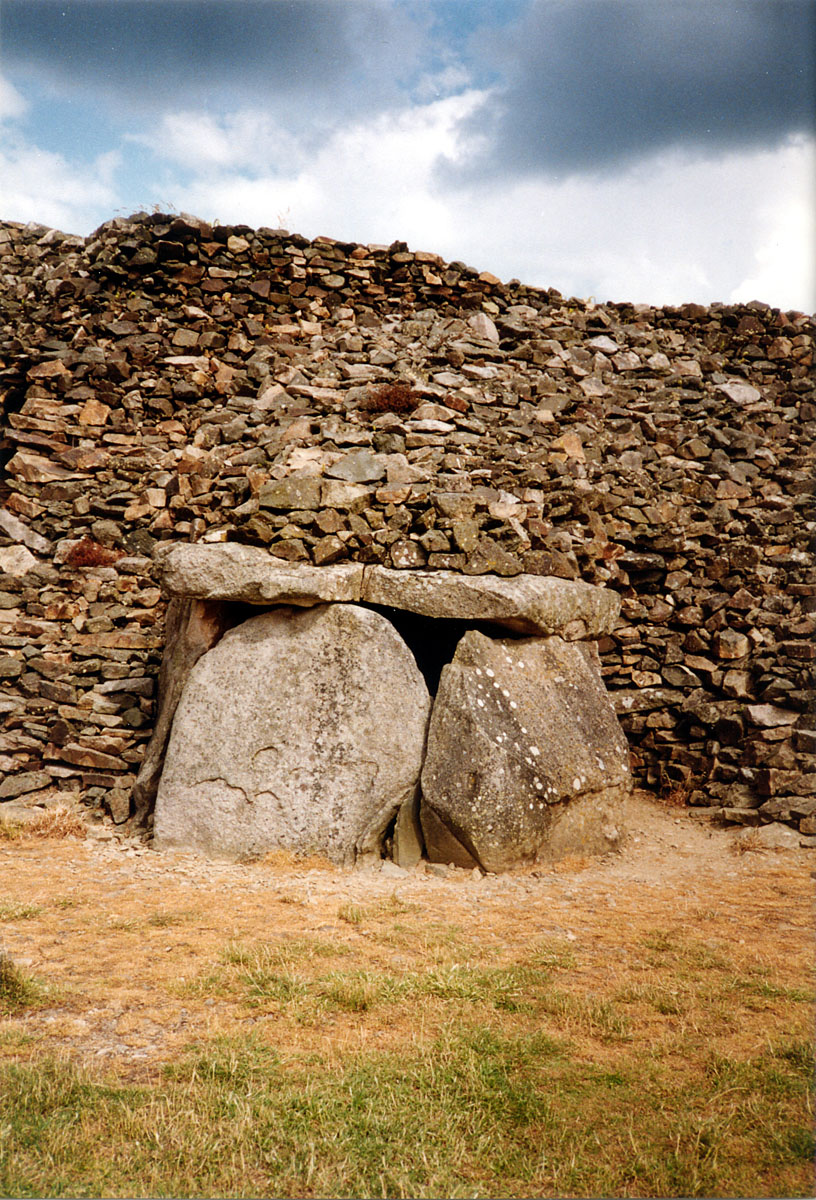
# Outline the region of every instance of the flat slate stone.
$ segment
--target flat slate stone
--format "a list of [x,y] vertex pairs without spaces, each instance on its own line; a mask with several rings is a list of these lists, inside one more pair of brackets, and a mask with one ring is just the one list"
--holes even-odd
[[599,636],[613,628],[620,610],[620,596],[615,592],[579,581],[572,581],[554,577],[520,574],[510,578],[491,576],[465,576],[454,571],[407,572],[376,566],[366,567],[361,598],[370,603],[404,609],[429,617],[493,622],[520,633],[547,636],[557,634],[568,640]]
[[569,641],[599,636],[612,630],[620,610],[620,597],[616,592],[579,581],[523,573],[508,579],[490,575],[469,576],[453,571],[409,571],[347,563],[319,567],[289,563],[260,548],[228,543],[175,546],[162,560],[163,584],[170,594],[264,605],[289,604],[306,606],[326,602],[362,602],[400,609],[435,618],[493,622],[518,633],[548,636],[556,634]]
[[360,601],[364,567],[360,564],[347,563],[323,566],[297,565],[271,555],[264,549],[233,543],[211,545],[189,544],[175,546],[162,560],[162,580],[167,591],[172,595],[228,601],[240,601],[257,605],[284,605],[309,606],[329,601]]

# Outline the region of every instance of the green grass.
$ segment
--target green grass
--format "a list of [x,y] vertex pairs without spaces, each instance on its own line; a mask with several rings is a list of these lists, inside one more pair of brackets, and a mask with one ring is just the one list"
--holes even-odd
[[[168,988],[199,1003],[216,997],[227,1004],[231,1021],[252,1023],[253,1034],[199,1042],[140,1084],[34,1053],[25,1040],[35,1021],[0,1022],[0,1196],[595,1196],[802,1196],[812,1194],[813,1054],[809,1036],[813,998],[804,973],[794,975],[739,959],[739,952],[691,934],[656,932],[632,944],[611,972],[604,949],[549,937],[512,950],[501,944],[480,945],[456,925],[408,919],[400,902],[395,898],[371,905],[328,937],[305,932],[264,942],[229,942],[195,979]],[[18,997],[0,1013],[24,1015],[46,991],[14,967]],[[140,929],[174,924],[188,914],[160,911],[137,922]]]
[[0,950],[0,1016],[14,1015],[23,1009],[37,1006],[43,1002],[46,989],[42,983],[14,962],[8,954]]
[[253,946],[245,946],[240,943],[229,943],[221,958],[226,963],[258,971],[273,966],[288,966],[306,961],[346,956],[351,953],[350,948],[340,942],[332,942],[308,935],[299,937],[293,937],[277,943],[264,943]]
[[0,901],[0,921],[9,922],[32,918],[38,916],[44,911],[42,905],[31,904],[15,903]]
[[0,818],[0,841],[14,841],[19,840],[23,837],[24,829],[23,821],[15,820],[4,816]]
[[251,946],[231,943],[222,954],[221,963],[180,986],[184,995],[230,998],[256,1010],[287,1016],[299,1024],[314,1024],[336,1012],[372,1012],[390,1007],[456,1006],[483,1019],[495,1011],[547,1020],[559,1033],[590,1036],[606,1043],[631,1041],[638,1033],[637,1012],[644,1009],[663,1017],[678,1017],[681,1030],[703,1039],[709,1033],[738,1029],[741,1013],[757,1012],[780,1001],[793,1005],[814,1003],[811,990],[779,986],[757,966],[738,974],[733,962],[718,949],[691,939],[669,940],[663,934],[644,940],[643,958],[632,962],[633,981],[603,996],[557,987],[557,979],[570,977],[576,962],[574,949],[566,942],[547,939],[531,946],[520,962],[488,964],[483,960],[492,952],[472,946],[457,927],[440,925],[420,929],[395,923],[373,938],[384,945],[411,951],[428,965],[350,968],[337,961],[353,954],[350,946],[309,936]]
[[362,907],[353,903],[349,902],[342,905],[338,908],[338,918],[352,925],[358,925],[363,922],[365,913]]
[[174,926],[183,923],[191,917],[191,914],[187,912],[174,912],[161,910],[151,914],[146,920],[146,926],[154,928],[165,928]]
[[451,1024],[434,1042],[408,1050],[350,1054],[338,1061],[311,1054],[285,1058],[257,1038],[225,1040],[200,1046],[150,1085],[124,1085],[52,1060],[28,1066],[0,1066],[0,1194],[20,1196],[433,1196],[652,1195],[809,1195],[813,1142],[809,1112],[810,1056],[805,1044],[784,1044],[744,1060],[711,1056],[704,1075],[678,1081],[675,1071],[643,1054],[611,1067],[582,1059],[567,1044],[536,1031],[512,1036],[487,1026]]
[[420,906],[412,902],[406,901],[394,893],[369,905],[363,906],[351,902],[347,902],[338,907],[337,918],[351,925],[359,925],[398,914],[415,913],[420,910]]
[[[254,1008],[286,1013],[299,1023],[312,1023],[333,1011],[366,1012],[389,1005],[413,1005],[426,999],[511,1012],[559,1011],[583,1016],[598,1007],[545,994],[556,966],[570,961],[550,947],[536,947],[531,954],[532,962],[491,967],[458,960],[454,943],[444,940],[445,953],[429,956],[430,964],[422,970],[364,967],[324,969],[321,964],[351,955],[351,948],[339,942],[327,942],[310,936],[275,943],[252,946],[230,943],[221,957],[221,966],[206,971],[198,978],[181,985],[184,995],[232,997]],[[611,1021],[606,1018],[605,1028],[611,1028]]]
[[32,1045],[36,1040],[34,1036],[25,1032],[11,1019],[0,1021],[0,1048],[7,1047],[17,1048]]

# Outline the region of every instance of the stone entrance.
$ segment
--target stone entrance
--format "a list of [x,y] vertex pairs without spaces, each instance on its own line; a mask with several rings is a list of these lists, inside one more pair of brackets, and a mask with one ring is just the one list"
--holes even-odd
[[259,549],[236,545],[174,546],[163,561],[163,581],[178,619],[167,646],[159,720],[134,793],[143,811],[155,800],[156,844],[188,847],[232,857],[277,848],[319,853],[346,865],[389,848],[398,864],[408,867],[420,857],[496,871],[567,853],[597,853],[615,847],[620,837],[619,806],[631,786],[626,743],[603,687],[593,638],[613,628],[620,600],[613,592],[574,581],[526,575],[509,578],[400,571],[357,564],[318,568],[292,566]]

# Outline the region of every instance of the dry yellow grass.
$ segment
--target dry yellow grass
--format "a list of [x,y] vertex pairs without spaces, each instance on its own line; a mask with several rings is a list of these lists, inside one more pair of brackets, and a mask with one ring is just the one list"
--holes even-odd
[[[768,1107],[776,1066],[811,1042],[812,992],[811,876],[806,852],[732,854],[730,837],[644,803],[632,810],[633,834],[623,855],[605,860],[575,860],[505,878],[344,873],[326,864],[275,854],[260,862],[232,865],[63,838],[45,843],[29,834],[0,846],[0,892],[17,918],[2,925],[9,951],[52,988],[51,998],[0,1024],[0,1064],[33,1069],[50,1051],[162,1094],[166,1064],[183,1063],[193,1044],[205,1055],[222,1045],[267,1047],[298,1072],[315,1063],[312,1087],[324,1086],[367,1054],[367,1062],[415,1064],[405,1070],[428,1071],[436,1048],[454,1036],[485,1045],[526,1047],[522,1076],[541,1054],[560,1056],[563,1087],[584,1088],[593,1080],[626,1080],[627,1097],[642,1088],[681,1137],[675,1107],[717,1108],[717,1152],[697,1176],[681,1174],[685,1189],[751,1178],[754,1194],[802,1194],[804,1166],[748,1169],[762,1138],[740,1142],[735,1132],[753,1102]],[[581,1101],[601,1121],[618,1119],[603,1085]],[[608,1175],[576,1175],[571,1194],[618,1186],[610,1164]],[[509,1167],[480,1185],[496,1195],[497,1180],[514,1178],[515,1194],[535,1194]],[[553,1163],[539,1186],[567,1187],[569,1177]],[[648,1134],[633,1127],[633,1138],[658,1138],[656,1116]],[[735,1089],[733,1111],[719,1098],[726,1086]],[[303,1189],[303,1176],[289,1194],[321,1194]],[[648,1179],[668,1179],[652,1164]],[[430,1175],[442,1189],[448,1176]]]

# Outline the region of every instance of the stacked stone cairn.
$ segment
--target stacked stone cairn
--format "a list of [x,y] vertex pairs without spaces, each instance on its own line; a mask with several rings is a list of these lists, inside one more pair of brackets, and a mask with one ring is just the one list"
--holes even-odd
[[[141,214],[107,223],[85,240],[39,226],[0,222],[0,398],[3,416],[0,528],[0,807],[63,789],[107,810],[118,823],[146,815],[143,759],[154,730],[167,612],[189,636],[192,608],[221,631],[211,654],[237,632],[236,621],[312,620],[335,604],[278,608],[251,600],[213,601],[170,590],[173,554],[212,546],[263,554],[276,570],[353,566],[410,579],[456,576],[475,583],[531,577],[594,585],[615,594],[621,611],[604,629],[562,642],[573,652],[596,646],[603,680],[627,739],[635,782],[736,824],[786,821],[808,836],[816,833],[816,733],[812,707],[816,586],[813,497],[816,449],[813,316],[752,304],[664,308],[566,299],[404,246],[362,246],[268,229],[211,226],[186,215]],[[451,649],[450,688],[494,653],[525,662],[511,641],[471,619]],[[374,823],[357,850],[396,833]],[[385,610],[343,600],[344,622],[353,609],[379,617]],[[563,669],[541,659],[535,675]],[[554,634],[536,634],[541,654]],[[173,692],[166,663],[161,690]]]

